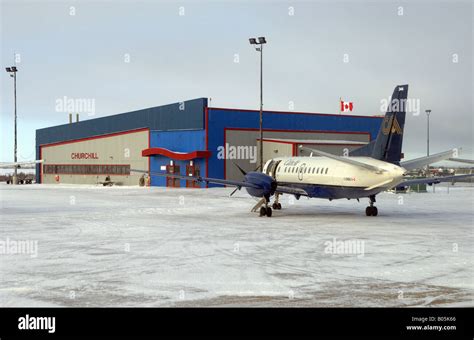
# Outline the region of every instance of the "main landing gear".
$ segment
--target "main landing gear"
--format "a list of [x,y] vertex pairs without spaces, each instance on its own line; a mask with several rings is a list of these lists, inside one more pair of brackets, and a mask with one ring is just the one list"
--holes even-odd
[[281,203],[279,203],[279,196],[278,192],[275,196],[275,200],[272,206],[274,210],[281,210],[282,208]]
[[378,211],[377,207],[374,206],[375,201],[376,203],[375,195],[371,195],[370,197],[369,195],[370,203],[370,207],[369,205],[366,209],[366,216],[376,216],[378,215]]

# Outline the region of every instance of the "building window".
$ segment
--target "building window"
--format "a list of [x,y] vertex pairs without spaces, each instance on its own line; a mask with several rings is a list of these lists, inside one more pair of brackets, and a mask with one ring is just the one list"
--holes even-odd
[[121,165],[112,164],[108,165],[100,164],[75,165],[67,164],[43,164],[43,174],[58,174],[81,175],[130,175],[130,165],[121,164]]

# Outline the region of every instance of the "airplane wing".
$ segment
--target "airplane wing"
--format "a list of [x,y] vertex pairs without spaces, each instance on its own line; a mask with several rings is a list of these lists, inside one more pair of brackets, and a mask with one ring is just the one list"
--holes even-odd
[[438,161],[450,159],[455,160],[454,156],[456,156],[460,149],[454,149],[435,154],[428,156],[406,161],[400,163],[400,166],[407,170],[419,169],[426,165],[438,162]]
[[[243,187],[248,187],[257,189],[261,189],[258,185],[243,181],[227,180],[211,178],[198,176],[198,177],[182,175],[162,173],[150,172],[150,174],[153,175],[165,177],[169,177],[198,182],[212,183],[216,184],[225,185],[235,186],[239,189]],[[300,188],[296,188],[292,187],[278,185],[275,191],[277,193],[284,193],[294,195],[298,197],[301,196],[308,196],[307,192]],[[135,172],[148,174],[149,172],[147,171],[135,169],[131,169],[131,172]]]
[[474,176],[474,174],[467,174],[465,175],[446,176],[444,177],[431,177],[418,179],[408,180],[396,185],[396,187],[404,187],[419,184],[436,184],[442,182],[455,182],[458,180],[468,178]]
[[[18,162],[4,163],[0,163],[0,169],[14,169],[15,167],[18,168],[31,168],[29,167],[43,162],[43,160],[34,160],[36,161]],[[30,167],[32,168],[34,168],[34,167]]]
[[300,188],[289,187],[287,186],[282,186],[278,185],[276,189],[276,193],[282,193],[298,196],[296,197],[302,196],[306,196],[308,195],[306,191]]
[[157,176],[168,177],[186,180],[189,180],[197,182],[211,183],[223,185],[228,185],[235,186],[239,188],[244,187],[248,187],[258,189],[262,188],[255,184],[248,182],[243,181],[227,180],[211,178],[198,176],[190,176],[173,174],[163,173],[150,172],[142,170],[134,169],[129,170],[132,172],[144,173],[146,174],[150,173],[150,175]]
[[378,173],[385,172],[386,170],[378,167],[360,162],[350,158],[351,157],[344,157],[338,156],[318,150],[302,146],[300,146],[300,149],[308,151],[318,155],[333,159],[344,163],[349,164],[366,169],[366,170],[373,171]]

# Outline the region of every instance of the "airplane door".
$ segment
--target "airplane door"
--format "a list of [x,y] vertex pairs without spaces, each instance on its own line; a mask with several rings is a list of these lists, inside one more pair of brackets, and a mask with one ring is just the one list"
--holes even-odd
[[282,161],[274,161],[272,160],[268,165],[266,169],[266,174],[276,179],[276,174],[277,168],[279,164]]
[[271,176],[272,172],[272,169],[274,162],[273,160],[271,161],[270,162],[266,168],[265,174],[266,172],[266,174]]
[[276,161],[278,162],[274,162],[271,172],[271,176],[275,179],[276,179],[276,175],[277,173],[278,167],[281,161]]

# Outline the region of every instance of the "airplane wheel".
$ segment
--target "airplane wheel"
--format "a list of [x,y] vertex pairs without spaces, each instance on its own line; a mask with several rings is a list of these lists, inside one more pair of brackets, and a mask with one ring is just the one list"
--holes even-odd
[[281,210],[282,208],[282,207],[281,203],[278,203],[278,210]]
[[272,209],[269,207],[267,207],[266,210],[266,215],[267,217],[271,217],[272,215]]
[[282,207],[280,203],[273,203],[273,204],[272,206],[274,210],[281,210],[281,206]]
[[370,206],[366,208],[366,216],[377,216],[378,214],[378,209],[375,207],[370,207]]
[[266,214],[266,208],[265,207],[261,207],[260,210],[260,217],[263,216],[267,215]]

